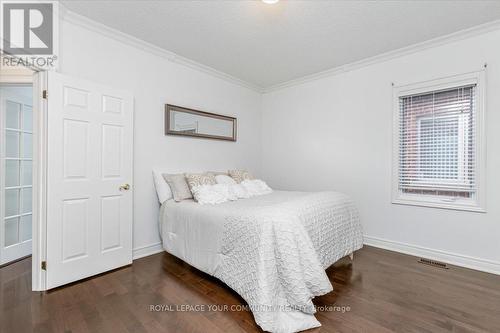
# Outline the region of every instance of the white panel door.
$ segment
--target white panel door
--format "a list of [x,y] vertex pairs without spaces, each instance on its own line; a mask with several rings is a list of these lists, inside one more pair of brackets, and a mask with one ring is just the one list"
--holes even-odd
[[47,289],[52,288],[132,263],[133,177],[133,99],[129,93],[112,89],[90,82],[55,73],[48,73],[48,153],[47,204]]
[[30,255],[32,250],[32,142],[33,130],[32,93],[32,87],[9,86],[0,88],[0,215],[0,264],[4,264],[26,256]]

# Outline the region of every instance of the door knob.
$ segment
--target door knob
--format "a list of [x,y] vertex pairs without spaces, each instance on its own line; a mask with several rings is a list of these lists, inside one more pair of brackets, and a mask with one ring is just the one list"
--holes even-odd
[[128,184],[124,184],[120,186],[119,189],[121,191],[123,190],[128,191],[130,189],[130,185]]

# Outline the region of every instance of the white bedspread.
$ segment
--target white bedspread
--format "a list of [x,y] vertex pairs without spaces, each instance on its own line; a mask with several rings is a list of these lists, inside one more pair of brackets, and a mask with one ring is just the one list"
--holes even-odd
[[164,249],[199,269],[220,279],[244,298],[249,305],[257,323],[263,330],[271,332],[295,332],[320,326],[314,315],[315,311],[312,298],[327,293],[333,289],[324,270],[339,259],[362,247],[362,232],[356,208],[347,196],[337,192],[325,192],[309,193],[276,191],[267,195],[211,206],[200,205],[192,201],[175,202],[167,201],[162,206],[160,216],[160,226]]

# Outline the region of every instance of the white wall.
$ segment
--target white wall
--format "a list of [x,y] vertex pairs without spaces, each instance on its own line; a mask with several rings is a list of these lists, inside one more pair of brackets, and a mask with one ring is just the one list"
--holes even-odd
[[[273,187],[297,190],[337,190],[350,194],[358,204],[368,243],[418,254],[500,273],[500,30],[429,49],[351,71],[265,94],[263,98],[263,173]],[[487,61],[487,214],[397,205],[391,204],[392,114],[392,81],[397,85],[428,80],[482,69]]]
[[[62,21],[60,31],[60,72],[86,79],[121,89],[129,90],[135,99],[134,180],[134,248],[139,255],[147,253],[148,247],[159,243],[158,224],[158,203],[152,180],[152,167],[171,168],[175,171],[227,170],[229,168],[246,168],[258,174],[260,170],[261,144],[261,94],[251,90],[193,69],[169,61],[165,58],[152,54],[97,33],[67,21]],[[238,142],[232,142],[169,136],[164,136],[164,106],[167,103],[238,117]]]
[[[158,205],[151,177],[151,167],[170,167],[174,170],[223,170],[233,167],[247,168],[264,177],[272,186],[283,189],[306,190],[334,189],[350,194],[358,203],[367,239],[370,243],[424,255],[483,269],[500,272],[500,175],[495,171],[500,170],[500,95],[496,93],[500,88],[500,30],[322,79],[262,95],[254,91],[173,62],[63,20],[61,24],[60,72],[131,91],[135,98],[135,166],[134,247],[139,255],[147,253],[148,247],[159,243],[157,224]],[[487,77],[487,135],[488,143],[487,180],[487,214],[395,205],[391,204],[392,83],[401,84],[432,79],[481,69],[484,62],[488,62]],[[163,134],[163,109],[165,102],[238,117],[238,139],[237,143],[167,136]]]

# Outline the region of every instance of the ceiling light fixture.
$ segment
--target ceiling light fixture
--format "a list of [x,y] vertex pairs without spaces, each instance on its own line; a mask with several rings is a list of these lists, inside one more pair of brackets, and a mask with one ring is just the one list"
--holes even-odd
[[266,4],[274,4],[280,1],[278,0],[262,0],[262,2],[264,2]]

